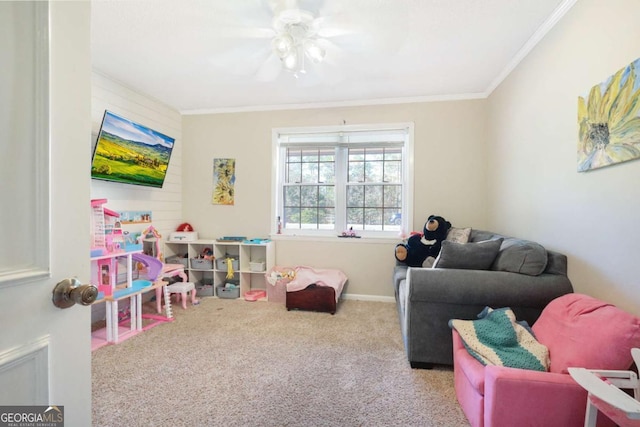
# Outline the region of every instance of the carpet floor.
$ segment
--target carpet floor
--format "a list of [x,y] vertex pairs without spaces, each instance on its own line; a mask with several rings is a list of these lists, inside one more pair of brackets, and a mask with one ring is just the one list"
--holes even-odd
[[100,348],[92,353],[92,402],[93,426],[437,426],[469,426],[455,398],[452,368],[443,367],[427,370],[412,370],[405,357],[395,305],[390,303],[341,300],[336,314],[285,310],[283,304],[209,298],[201,298],[201,304],[186,310],[174,305],[175,321],[160,325],[118,344]]

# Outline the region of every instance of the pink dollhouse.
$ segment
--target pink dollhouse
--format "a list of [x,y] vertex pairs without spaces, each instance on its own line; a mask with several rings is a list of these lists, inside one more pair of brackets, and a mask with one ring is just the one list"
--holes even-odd
[[[106,255],[112,253],[124,252],[124,238],[118,213],[104,207],[108,199],[91,199],[92,221],[92,243],[91,256],[97,256]],[[111,295],[113,286],[116,282],[116,276],[117,272],[113,258],[97,259],[97,270],[94,276],[94,283],[96,283],[99,290],[107,295]]]
[[124,251],[124,238],[121,226],[120,218],[119,214],[103,206],[107,201],[107,199],[91,199],[92,219],[92,250],[98,251],[102,250],[102,254],[107,253],[119,252]]

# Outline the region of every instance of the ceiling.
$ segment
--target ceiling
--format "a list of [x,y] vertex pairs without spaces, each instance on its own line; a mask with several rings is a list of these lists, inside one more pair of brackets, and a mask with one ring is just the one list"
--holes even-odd
[[[311,106],[357,105],[445,99],[481,98],[487,96],[577,0],[227,0],[104,0],[92,2],[91,44],[93,69],[185,113],[259,110]],[[278,57],[271,56],[272,21],[279,9],[298,6],[322,18],[320,26],[326,49],[326,59],[319,64],[307,63],[307,73],[297,78],[291,73],[281,69]]]

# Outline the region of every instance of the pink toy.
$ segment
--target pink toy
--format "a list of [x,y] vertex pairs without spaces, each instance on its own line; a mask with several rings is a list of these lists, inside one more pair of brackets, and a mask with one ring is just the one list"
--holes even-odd
[[160,248],[160,240],[163,236],[151,225],[142,232],[140,238],[143,244],[143,252],[147,255],[149,255],[162,260],[162,254]]
[[258,299],[265,298],[267,293],[263,290],[251,290],[246,292],[245,291],[244,297],[246,301],[257,301]]
[[108,209],[103,206],[107,201],[107,199],[91,199],[92,217],[92,251],[110,252],[119,252],[124,250],[124,238],[119,219],[120,215],[118,213]]
[[[185,272],[183,264],[166,264],[154,257],[144,254],[134,254],[132,258],[148,267],[147,275],[150,280],[156,280],[157,278],[164,279],[177,276],[181,277],[184,283],[188,283],[188,277]],[[178,300],[182,297],[182,307],[186,309],[187,292],[190,292],[192,305],[196,305],[200,303],[196,298],[196,289],[192,283],[192,289],[187,290],[183,287],[178,287],[171,285],[168,287],[169,293],[176,293]],[[161,305],[162,295],[162,288],[156,288],[156,300],[158,314],[162,311]],[[153,227],[149,227],[142,235],[148,234],[150,229],[158,236],[161,236]]]
[[103,259],[99,259],[97,262],[98,270],[97,278],[98,284],[98,291],[103,293],[106,296],[111,296],[113,292],[112,284],[115,279],[112,275],[113,271],[112,268],[113,260],[108,258]]

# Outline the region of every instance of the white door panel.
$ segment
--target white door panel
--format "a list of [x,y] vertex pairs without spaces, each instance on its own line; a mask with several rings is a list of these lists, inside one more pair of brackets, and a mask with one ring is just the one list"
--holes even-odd
[[52,291],[56,283],[73,276],[86,283],[89,279],[89,218],[90,180],[89,175],[91,122],[90,2],[17,2],[0,2],[0,150],[0,405],[49,405],[64,406],[64,426],[91,426],[90,307],[77,306],[62,310],[52,304]]

